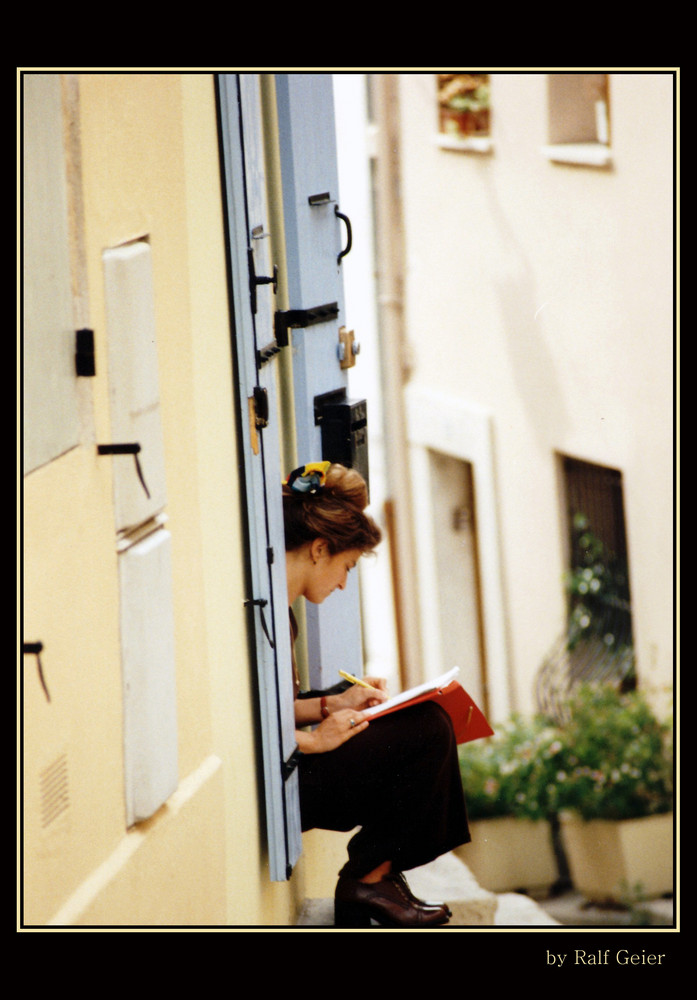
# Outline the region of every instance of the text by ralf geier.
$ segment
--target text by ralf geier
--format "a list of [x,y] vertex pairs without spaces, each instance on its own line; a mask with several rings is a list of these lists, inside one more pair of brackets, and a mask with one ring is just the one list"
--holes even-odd
[[565,965],[613,966],[660,966],[666,964],[666,954],[658,952],[654,953],[645,950],[635,951],[624,948],[614,950],[606,949],[597,951],[577,949],[567,953],[557,953],[547,950],[547,965],[561,967]]

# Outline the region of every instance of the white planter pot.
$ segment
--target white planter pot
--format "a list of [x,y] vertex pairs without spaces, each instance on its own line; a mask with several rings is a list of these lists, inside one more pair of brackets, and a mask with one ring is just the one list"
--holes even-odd
[[475,878],[481,887],[493,892],[504,892],[520,890],[541,892],[548,889],[558,879],[558,871],[552,843],[551,829],[548,822],[506,817],[470,821],[471,842],[458,848],[456,852]]
[[571,813],[560,816],[563,844],[574,886],[587,898],[595,902],[626,902],[642,898],[653,898],[673,892],[673,813],[618,821],[599,819],[585,821]]

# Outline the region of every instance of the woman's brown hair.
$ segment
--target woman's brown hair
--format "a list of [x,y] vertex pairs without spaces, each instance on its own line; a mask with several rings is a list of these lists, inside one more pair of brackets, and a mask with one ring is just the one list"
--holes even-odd
[[299,493],[287,485],[283,484],[283,505],[286,551],[294,551],[317,538],[325,538],[331,555],[352,549],[359,549],[364,552],[372,551],[381,540],[381,530],[371,516],[364,512],[368,504],[368,491],[364,478],[355,470],[334,463],[329,467],[324,484],[314,493]]

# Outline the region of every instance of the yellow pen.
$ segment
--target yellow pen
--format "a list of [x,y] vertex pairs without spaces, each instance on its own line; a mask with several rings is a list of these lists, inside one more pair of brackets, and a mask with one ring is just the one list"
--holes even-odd
[[371,690],[377,690],[363,680],[356,677],[346,672],[339,670],[338,672],[341,677],[349,681],[354,684],[358,684],[360,686],[365,687]]

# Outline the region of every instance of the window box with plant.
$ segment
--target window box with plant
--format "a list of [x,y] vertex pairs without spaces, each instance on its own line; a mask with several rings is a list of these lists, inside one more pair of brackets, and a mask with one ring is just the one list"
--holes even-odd
[[547,802],[559,815],[564,848],[574,886],[588,898],[598,902],[623,902],[632,897],[653,898],[673,892],[673,753],[671,720],[659,720],[645,695],[637,690],[621,693],[612,685],[582,685],[569,701],[568,720],[559,735],[564,747],[555,755],[555,775],[546,792]]
[[669,894],[673,888],[673,756],[671,719],[660,720],[643,691],[620,692],[615,684],[580,685],[566,705],[564,724],[556,724],[540,713],[527,720],[519,715],[497,729],[496,736],[460,747],[460,766],[472,828],[472,842],[457,850],[481,886],[492,891],[539,890],[551,887],[559,878],[552,836],[552,822],[560,822],[562,845],[574,887],[591,901],[620,903]]
[[495,735],[484,740],[464,745],[460,749],[460,768],[468,806],[472,841],[456,851],[482,887],[494,892],[523,890],[543,894],[558,880],[558,869],[553,845],[546,791],[551,782],[555,755],[561,747],[556,729],[540,716],[529,719],[517,715],[497,728]]
[[489,75],[481,73],[458,73],[456,74],[440,74],[437,81],[438,89],[438,124],[441,143],[452,143],[452,148],[489,151],[490,121],[490,90]]

